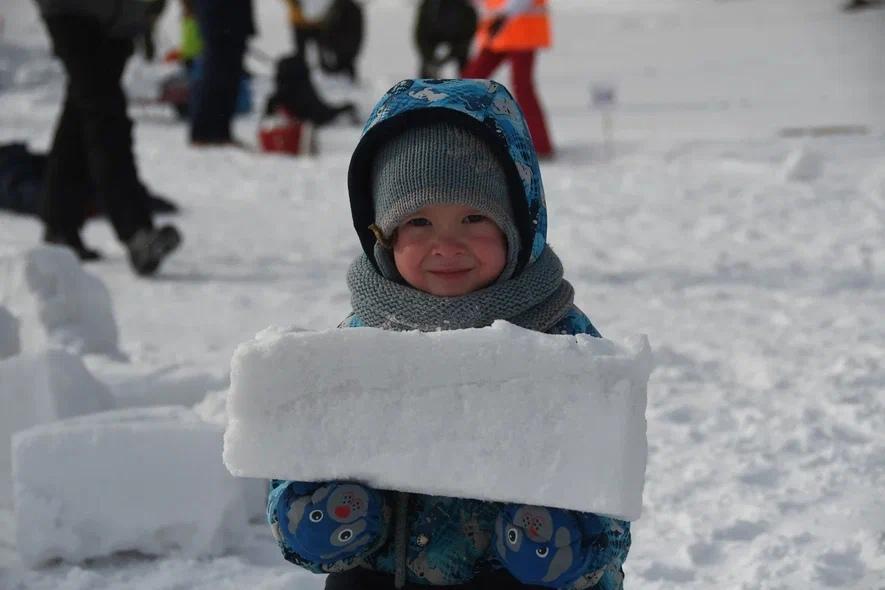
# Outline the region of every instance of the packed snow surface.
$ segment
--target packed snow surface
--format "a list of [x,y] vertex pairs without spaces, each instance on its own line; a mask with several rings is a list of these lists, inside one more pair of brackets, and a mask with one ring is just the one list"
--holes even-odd
[[647,383],[652,364],[647,339],[639,339],[634,351],[594,337],[538,334],[500,321],[488,328],[424,334],[417,332],[398,333],[369,328],[314,333],[266,331],[236,351],[232,365],[224,460],[233,475],[307,481],[358,480],[377,488],[440,495],[562,507],[635,521],[641,511],[647,447],[645,413]]
[[[647,333],[655,346],[656,367],[648,384],[648,459],[642,516],[632,527],[634,541],[625,568],[628,590],[845,588],[876,590],[885,587],[885,262],[885,9],[842,13],[843,0],[557,0],[551,3],[555,46],[538,57],[536,76],[558,155],[541,165],[550,212],[550,241],[562,259],[579,304],[607,338],[621,342],[630,334]],[[144,104],[170,65],[148,65],[136,57],[125,74],[133,104],[134,142],[143,179],[153,190],[180,203],[184,245],[152,281],[135,278],[108,223],[90,222],[83,235],[88,245],[101,249],[106,260],[84,268],[105,286],[112,304],[120,358],[69,348],[118,401],[190,405],[208,394],[195,411],[221,428],[228,367],[236,346],[269,325],[292,325],[317,332],[331,328],[350,312],[344,272],[359,250],[346,199],[346,170],[359,130],[342,125],[321,130],[317,157],[287,158],[230,149],[189,149],[186,130],[165,108]],[[172,549],[162,558],[143,556],[148,548],[29,570],[20,558],[12,509],[0,509],[0,588],[35,590],[321,589],[324,580],[283,562],[266,526],[253,523],[223,557],[194,559]],[[34,151],[48,149],[65,83],[32,0],[0,1],[0,141],[27,141]],[[413,0],[366,0],[366,36],[358,86],[317,74],[316,81],[327,97],[355,99],[363,114],[386,89],[418,68],[411,37]],[[279,56],[292,46],[284,1],[255,1],[260,31],[246,64],[254,75],[258,107],[271,86],[271,65],[261,55]],[[41,226],[35,219],[0,213],[0,255],[25,266],[24,253],[40,244]],[[0,302],[18,321],[21,346],[50,327],[38,317],[39,294],[21,288],[21,300]],[[612,86],[612,143],[605,144],[601,113],[592,108],[591,87]],[[177,39],[177,3],[170,2],[157,37],[159,55]],[[80,487],[90,472],[65,469],[67,458],[45,466],[47,478],[69,476]],[[238,138],[254,143],[258,113],[235,122]],[[195,511],[212,491],[203,483],[180,500]],[[157,476],[174,490],[189,478],[187,467]],[[219,433],[216,446],[201,447],[224,477]],[[12,276],[3,270],[0,291],[7,290]],[[495,77],[509,84],[506,66]],[[127,516],[104,510],[106,520]]]

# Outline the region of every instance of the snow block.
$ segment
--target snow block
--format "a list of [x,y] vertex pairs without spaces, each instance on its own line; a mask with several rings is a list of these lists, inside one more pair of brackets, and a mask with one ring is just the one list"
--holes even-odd
[[104,284],[96,277],[83,271],[77,259],[69,249],[61,247],[41,246],[19,254],[0,257],[0,274],[4,279],[0,286],[0,302],[19,318],[21,330],[20,334],[22,351],[36,352],[54,345],[78,354],[103,354],[119,358],[123,357],[118,348],[118,336],[109,293]]
[[17,546],[23,562],[32,567],[56,558],[74,562],[129,549],[156,556],[172,552],[190,557],[216,555],[232,547],[246,534],[251,486],[255,483],[232,478],[221,461],[223,428],[207,423],[188,408],[171,406],[117,410],[39,426],[16,434],[13,440],[13,471]]
[[108,410],[114,407],[111,395],[105,386],[94,378],[83,364],[80,358],[61,350],[50,350],[38,354],[27,353],[0,361],[0,456],[0,505],[7,505],[11,496],[10,478],[11,474],[10,448],[12,434],[37,425],[75,416]]
[[19,322],[6,308],[0,305],[0,359],[8,358],[17,354],[20,352],[19,330]]
[[[193,411],[205,421],[219,426],[223,429],[227,425],[226,402],[228,391],[226,390],[207,393],[203,400],[192,407]],[[246,491],[249,510],[249,518],[251,522],[264,522],[266,515],[266,506],[268,486],[268,480],[263,478],[251,479],[241,479],[247,487]]]
[[238,348],[233,357],[223,460],[233,475],[311,481],[346,479],[362,481],[374,487],[429,494],[555,506],[634,520],[640,516],[647,451],[645,411],[648,378],[653,365],[647,339],[639,336],[629,348],[588,336],[545,335],[498,321],[489,328],[432,333],[394,332],[365,328],[308,333],[268,329]]

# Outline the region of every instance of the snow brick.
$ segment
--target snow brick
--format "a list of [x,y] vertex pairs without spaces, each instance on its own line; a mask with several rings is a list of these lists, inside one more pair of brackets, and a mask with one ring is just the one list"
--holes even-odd
[[113,398],[105,386],[94,378],[83,364],[80,358],[61,350],[50,350],[40,353],[27,353],[0,361],[0,424],[0,505],[7,504],[10,498],[10,452],[11,438],[15,433],[37,425],[61,419],[113,409]]
[[244,537],[250,510],[246,503],[254,498],[255,481],[245,482],[229,476],[220,458],[223,428],[207,423],[188,408],[176,406],[116,410],[39,426],[16,434],[13,441],[13,463],[17,544],[22,561],[32,567],[57,558],[74,562],[130,549],[153,556],[172,553],[192,557],[212,556],[222,553]]
[[4,307],[0,304],[0,359],[8,358],[17,354],[20,352],[19,323],[17,319]]
[[5,277],[0,289],[0,302],[19,318],[22,350],[33,352],[52,346],[64,348],[76,354],[102,354],[118,358],[123,357],[118,348],[117,328],[108,290],[98,278],[82,270],[81,265],[71,251],[63,247],[41,246],[19,254],[0,257],[0,276]]
[[648,341],[641,336],[630,349],[588,335],[566,336],[541,334],[498,321],[489,328],[432,333],[394,332],[365,328],[309,333],[287,333],[270,329],[238,348],[233,358],[224,453],[225,464],[234,475],[312,481],[354,479],[379,488],[439,495],[557,506],[633,520],[640,516],[647,450],[645,411],[647,383],[652,364]]

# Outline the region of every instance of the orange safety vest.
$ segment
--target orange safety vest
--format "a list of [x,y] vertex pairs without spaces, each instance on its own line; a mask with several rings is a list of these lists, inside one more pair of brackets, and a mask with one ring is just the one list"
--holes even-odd
[[[488,15],[481,20],[477,31],[477,43],[481,49],[489,49],[499,52],[539,49],[549,47],[552,41],[552,36],[547,7],[547,0],[533,0],[532,7],[529,11],[510,17],[496,35],[490,39],[488,33],[488,28],[492,20]],[[484,0],[486,14],[493,14],[504,6],[507,0]]]

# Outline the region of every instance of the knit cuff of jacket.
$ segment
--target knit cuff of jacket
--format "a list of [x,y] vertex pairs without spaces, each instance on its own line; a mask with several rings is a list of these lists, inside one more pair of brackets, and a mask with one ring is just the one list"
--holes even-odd
[[[371,179],[375,224],[385,240],[393,239],[396,228],[410,215],[429,205],[438,204],[458,204],[477,209],[494,221],[504,234],[507,242],[507,255],[505,267],[496,282],[501,282],[511,277],[516,266],[519,252],[520,240],[507,187],[506,175],[491,148],[482,139],[465,129],[446,123],[434,123],[405,130],[385,144],[378,152],[372,164]],[[400,274],[397,270],[390,245],[378,239],[374,248],[374,257],[380,271],[388,279],[403,282]]]

